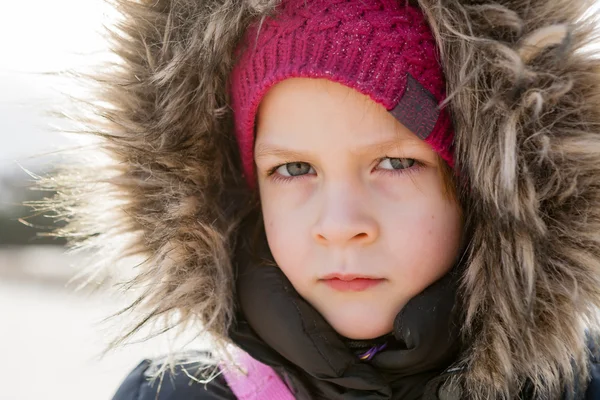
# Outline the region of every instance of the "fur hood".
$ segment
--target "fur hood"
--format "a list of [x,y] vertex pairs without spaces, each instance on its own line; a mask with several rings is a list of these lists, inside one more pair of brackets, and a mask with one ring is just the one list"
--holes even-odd
[[[586,332],[596,332],[600,292],[600,73],[598,41],[593,0],[418,0],[436,35],[448,85],[448,104],[456,130],[456,164],[460,173],[460,196],[472,234],[461,292],[466,321],[462,333],[468,347],[459,359],[466,372],[460,378],[474,399],[513,398],[526,380],[533,383],[542,398],[557,398],[562,386],[587,377]],[[135,255],[144,257],[127,284],[139,288],[140,297],[133,305],[146,313],[134,330],[154,320],[164,322],[166,330],[176,324],[201,323],[211,334],[226,341],[235,306],[232,258],[238,226],[256,201],[245,189],[235,142],[226,86],[233,59],[233,51],[247,24],[273,10],[274,0],[115,0],[122,17],[111,35],[112,47],[119,60],[91,77],[99,88],[88,109],[77,116],[86,133],[99,137],[98,150],[109,157],[100,167],[87,161],[79,169],[71,168],[43,184],[59,190],[50,207],[69,224],[57,233],[71,238],[74,247],[98,249],[98,259],[107,264]]]

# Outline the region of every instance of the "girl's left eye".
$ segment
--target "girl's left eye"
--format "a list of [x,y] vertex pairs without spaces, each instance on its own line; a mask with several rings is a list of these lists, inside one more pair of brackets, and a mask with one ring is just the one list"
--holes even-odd
[[400,170],[407,169],[413,167],[416,163],[416,159],[406,158],[393,158],[387,157],[382,159],[378,165],[378,168],[386,170]]

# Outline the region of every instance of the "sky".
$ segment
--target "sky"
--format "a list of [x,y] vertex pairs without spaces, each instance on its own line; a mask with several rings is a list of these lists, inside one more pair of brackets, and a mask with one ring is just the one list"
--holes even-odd
[[103,23],[111,20],[109,9],[99,0],[30,0],[4,2],[0,16],[0,35],[3,39],[0,65],[0,174],[17,169],[17,162],[26,167],[43,162],[36,159],[30,159],[31,155],[48,152],[72,144],[65,137],[51,131],[47,128],[52,122],[43,112],[63,100],[59,92],[69,88],[62,81],[44,74],[83,66],[97,61],[105,51],[105,43],[100,35]]

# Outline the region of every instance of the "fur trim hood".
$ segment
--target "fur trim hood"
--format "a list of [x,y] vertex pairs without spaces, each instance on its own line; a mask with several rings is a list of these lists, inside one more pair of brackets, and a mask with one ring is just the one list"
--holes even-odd
[[[600,65],[596,25],[593,0],[418,0],[436,36],[448,85],[448,105],[456,130],[456,166],[461,170],[460,194],[471,236],[461,290],[465,321],[462,334],[469,346],[459,359],[466,372],[460,377],[473,399],[513,398],[526,380],[532,383],[542,398],[557,398],[562,386],[587,377],[586,332],[596,332],[600,292]],[[255,201],[245,188],[233,133],[226,86],[235,47],[248,23],[272,11],[274,0],[115,0],[121,17],[110,37],[118,60],[92,77],[99,88],[86,113],[78,114],[86,132],[99,138],[98,150],[109,157],[101,167],[87,162],[43,183],[59,190],[49,206],[69,224],[57,233],[71,238],[74,247],[98,249],[98,257],[105,265],[133,255],[144,257],[127,285],[140,288],[139,299],[132,305],[146,312],[134,330],[153,320],[163,321],[167,330],[176,315],[176,324],[201,323],[214,337],[225,339],[234,315],[232,252],[236,242],[237,228]]]

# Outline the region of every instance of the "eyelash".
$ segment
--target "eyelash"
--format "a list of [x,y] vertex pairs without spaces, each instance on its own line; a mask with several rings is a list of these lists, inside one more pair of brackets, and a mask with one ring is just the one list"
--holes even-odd
[[[291,176],[287,177],[276,173],[277,169],[287,164],[293,163],[299,161],[287,161],[276,166],[268,170],[267,177],[274,181],[276,183],[286,183],[291,181],[305,178],[311,175],[308,174],[296,176]],[[397,175],[412,174],[417,172],[424,167],[425,164],[414,158],[414,163],[411,167],[403,169],[393,170],[386,170],[382,169],[381,171],[388,174]],[[385,156],[377,159],[376,165],[379,165],[383,160],[388,159],[392,159],[407,158],[409,157],[393,157]]]

